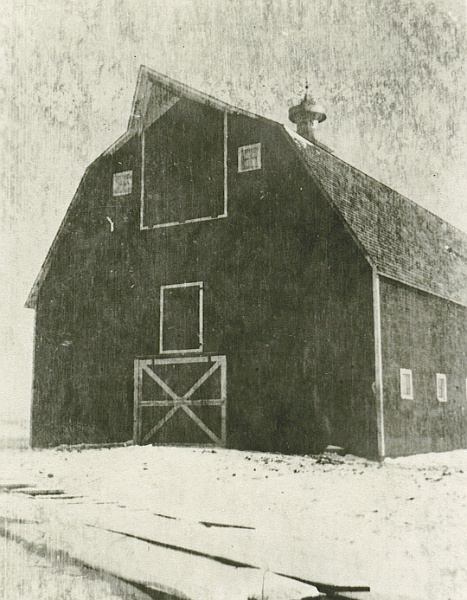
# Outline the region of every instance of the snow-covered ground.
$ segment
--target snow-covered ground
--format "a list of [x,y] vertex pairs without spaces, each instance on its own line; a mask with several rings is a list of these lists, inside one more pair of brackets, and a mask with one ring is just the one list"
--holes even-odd
[[[261,562],[264,570],[293,574],[312,580],[335,573],[336,580],[355,579],[371,586],[371,599],[466,600],[467,590],[467,451],[425,455],[389,460],[382,465],[353,457],[317,460],[312,457],[289,456],[215,449],[162,447],[145,446],[94,450],[5,450],[0,453],[0,482],[16,482],[64,490],[66,494],[78,497],[67,501],[35,498],[35,507],[50,508],[71,520],[84,508],[89,515],[92,507],[100,523],[119,521],[121,526],[189,545],[205,544],[215,553],[225,552],[239,560]],[[236,525],[235,529],[218,525]]]
[[136,588],[116,579],[73,564],[59,555],[45,555],[32,552],[23,545],[5,537],[0,539],[0,598],[7,600],[147,600],[147,595],[139,592]]
[[0,450],[5,449],[10,449],[19,448],[26,449],[29,445],[29,425],[26,419],[16,419],[6,418],[0,414]]

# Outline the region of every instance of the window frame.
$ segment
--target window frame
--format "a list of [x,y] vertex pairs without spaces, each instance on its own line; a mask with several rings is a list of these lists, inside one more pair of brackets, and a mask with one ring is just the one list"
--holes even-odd
[[[446,403],[448,401],[447,392],[447,378],[446,374],[440,373],[436,373],[436,394],[438,402]],[[444,383],[444,396],[440,396],[439,391],[439,384],[442,380]]]
[[[112,181],[112,197],[119,197],[131,195],[133,192],[133,169],[126,169],[128,170],[115,172],[114,171]],[[116,177],[119,176],[127,175],[130,174],[130,191],[126,192],[121,192],[115,193],[115,187]]]
[[[413,372],[411,369],[400,368],[400,391],[401,399],[410,400],[414,400]],[[405,394],[404,380],[404,376],[409,376],[410,386],[410,392]]]
[[[261,143],[259,143],[244,145],[238,147],[238,173],[249,172],[259,170],[261,170],[262,166],[261,155]],[[258,150],[257,159],[257,166],[248,168],[243,168],[243,151],[255,148]]]
[[[196,282],[188,282],[176,284],[169,284],[160,286],[160,309],[159,338],[159,352],[161,355],[166,354],[177,354],[198,353],[202,353],[204,348],[204,330],[203,319],[204,309],[203,305],[204,301],[204,285],[202,281],[198,281]],[[164,290],[170,289],[196,287],[199,287],[199,293],[198,297],[199,307],[198,319],[199,317],[198,334],[199,344],[198,348],[184,349],[176,349],[164,350],[163,344],[164,324]]]

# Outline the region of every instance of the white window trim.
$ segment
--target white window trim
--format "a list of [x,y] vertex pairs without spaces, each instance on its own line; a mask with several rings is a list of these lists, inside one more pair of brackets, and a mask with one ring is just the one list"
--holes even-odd
[[[178,284],[164,285],[160,287],[160,315],[159,338],[159,354],[182,354],[196,352],[203,352],[204,342],[203,313],[203,299],[204,293],[202,280],[197,282],[191,282]],[[195,287],[199,286],[199,328],[198,335],[200,344],[197,348],[187,349],[182,349],[164,350],[163,345],[163,329],[164,307],[164,291],[167,289],[182,288]]]
[[[436,390],[437,400],[440,402],[447,402],[447,379],[446,374],[437,373],[436,376]],[[439,389],[439,383],[440,381],[444,381],[444,390],[445,394],[444,397],[439,395],[438,391]]]
[[[124,171],[121,171],[113,173],[112,186],[112,193],[113,197],[126,196],[132,194],[133,190],[133,170],[128,170]],[[130,191],[126,192],[115,192],[115,180],[116,176],[120,175],[121,176],[126,175],[130,174]]]
[[[254,144],[246,145],[238,147],[238,173],[244,172],[248,172],[262,169],[261,168],[261,143]],[[258,150],[258,166],[250,168],[243,168],[242,163],[242,151],[246,149],[251,149],[256,147]]]
[[[400,393],[402,399],[412,400],[414,399],[413,386],[413,374],[411,369],[406,369],[400,368]],[[409,376],[410,380],[410,393],[408,394],[405,393],[403,382],[404,376]]]
[[145,175],[145,158],[146,154],[145,145],[145,131],[143,130],[141,137],[141,187],[140,210],[140,230],[149,230],[193,223],[216,220],[228,217],[228,113],[224,111],[223,154],[223,165],[224,171],[223,186],[224,204],[223,213],[214,217],[210,216],[171,222],[145,226],[144,223],[144,211],[145,189],[144,181]]

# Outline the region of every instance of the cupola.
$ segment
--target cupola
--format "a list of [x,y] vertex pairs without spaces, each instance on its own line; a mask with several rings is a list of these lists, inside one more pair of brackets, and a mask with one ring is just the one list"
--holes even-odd
[[289,119],[297,125],[297,133],[303,137],[313,142],[316,141],[315,134],[318,124],[322,122],[327,118],[324,107],[316,103],[312,97],[308,93],[308,87],[307,85],[305,95],[301,103],[289,109]]

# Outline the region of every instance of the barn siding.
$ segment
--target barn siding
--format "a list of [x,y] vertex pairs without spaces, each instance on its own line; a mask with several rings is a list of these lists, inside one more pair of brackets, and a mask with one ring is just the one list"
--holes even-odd
[[[467,366],[467,311],[464,307],[382,277],[381,282],[381,301],[383,374],[385,427],[387,454],[391,456],[406,455],[423,452],[444,451],[465,447],[467,443],[467,422],[466,417],[467,405],[466,388]],[[412,369],[413,374],[414,400],[401,400],[399,373],[400,368]],[[444,373],[447,377],[447,403],[438,402],[436,392],[436,373]]]
[[[128,324],[131,317],[131,294],[132,272],[129,260],[137,208],[138,169],[135,169],[132,195],[119,198],[118,204],[111,194],[113,163],[132,156],[134,161],[139,160],[138,138],[131,140],[120,156],[100,158],[85,178],[75,210],[69,216],[67,228],[52,259],[52,265],[40,290],[37,305],[34,390],[32,416],[32,446],[40,446],[64,443],[120,441],[129,439],[127,422],[131,417],[132,366],[127,364],[126,348]],[[111,235],[107,215],[114,221],[115,231]]]
[[[204,282],[204,353],[227,355],[228,381],[228,445],[232,447],[293,452],[315,452],[328,443],[337,443],[356,453],[374,455],[376,442],[374,399],[371,391],[374,375],[371,271],[328,203],[323,199],[278,128],[265,121],[229,115],[228,160],[228,218],[140,231],[140,175],[141,139],[136,135],[112,157],[103,157],[88,176],[82,197],[38,297],[36,340],[36,374],[33,411],[33,445],[127,440],[132,436],[132,380],[135,356],[159,356],[160,286],[194,281]],[[211,107],[198,111],[186,99],[171,108],[165,119],[186,124],[196,115],[197,125],[209,128],[220,113]],[[257,171],[237,173],[238,146],[262,143],[262,169]],[[131,196],[111,197],[112,172],[133,169],[133,190]],[[157,120],[151,127],[147,138],[157,145]],[[193,151],[179,147],[180,158]],[[112,233],[106,216],[114,222],[115,229]],[[182,185],[193,186],[190,177]]]
[[309,263],[306,275],[306,292],[304,306],[305,331],[303,364],[307,380],[309,400],[314,408],[314,436],[322,435],[323,445],[330,444],[341,446],[351,453],[376,458],[378,453],[376,416],[374,335],[371,268],[343,228],[335,213],[322,211],[320,219],[316,221],[318,227],[317,242]]

